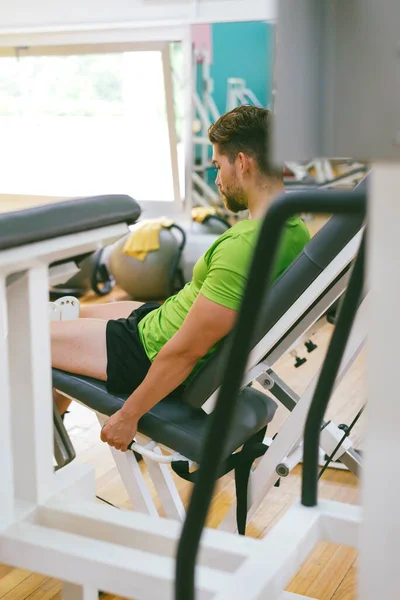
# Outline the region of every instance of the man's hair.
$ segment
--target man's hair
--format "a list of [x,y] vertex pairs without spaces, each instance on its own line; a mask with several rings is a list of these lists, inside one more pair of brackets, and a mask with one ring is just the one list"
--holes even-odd
[[283,169],[270,163],[269,156],[269,151],[271,132],[272,112],[266,109],[249,105],[241,105],[220,117],[208,130],[209,139],[212,144],[217,144],[220,153],[227,156],[229,161],[233,164],[240,151],[255,159],[261,173],[268,177],[281,180],[283,176]]

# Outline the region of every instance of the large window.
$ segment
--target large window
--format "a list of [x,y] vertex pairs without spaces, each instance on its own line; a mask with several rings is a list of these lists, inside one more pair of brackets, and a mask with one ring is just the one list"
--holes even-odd
[[[126,193],[141,201],[171,201],[177,198],[173,178],[174,150],[182,167],[182,146],[178,136],[173,141],[175,151],[171,146],[171,128],[168,123],[164,64],[162,51],[127,51],[91,54],[9,57],[0,58],[0,128],[1,134],[0,155],[1,173],[0,194],[7,194],[72,197],[110,193]],[[179,44],[174,44],[170,54],[179,63]]]

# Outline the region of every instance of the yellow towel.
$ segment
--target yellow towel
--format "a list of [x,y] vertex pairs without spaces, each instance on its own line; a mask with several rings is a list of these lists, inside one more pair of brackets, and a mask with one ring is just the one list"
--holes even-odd
[[123,249],[123,253],[131,256],[141,261],[144,261],[149,251],[157,250],[160,248],[159,233],[162,228],[170,228],[174,221],[161,216],[159,219],[145,219],[137,224],[131,234],[126,241]]
[[192,209],[192,217],[193,221],[200,223],[204,223],[203,222],[206,217],[210,215],[214,215],[218,214],[216,208],[212,207],[196,207]]

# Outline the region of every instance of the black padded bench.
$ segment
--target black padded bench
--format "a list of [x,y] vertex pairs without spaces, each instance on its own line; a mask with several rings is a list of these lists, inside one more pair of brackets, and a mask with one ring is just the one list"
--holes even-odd
[[[183,398],[171,395],[157,404],[139,420],[139,431],[158,443],[173,449],[194,462],[200,463],[204,440],[207,434],[208,423],[211,417],[200,408],[195,408],[186,403]],[[267,426],[274,416],[277,405],[273,400],[262,392],[251,388],[245,388],[240,395],[235,425],[232,429],[226,451],[228,457],[254,435]],[[88,377],[79,376],[53,369],[53,379],[54,387],[83,403],[90,408],[102,414],[110,416],[120,409],[129,395],[113,395],[107,391],[104,383]]]
[[28,209],[4,213],[0,213],[0,250],[9,249],[33,243],[47,240],[71,234],[79,233],[103,227],[122,223],[131,224],[136,222],[141,213],[141,208],[134,199],[126,195],[104,195],[92,197],[82,198],[42,205]]

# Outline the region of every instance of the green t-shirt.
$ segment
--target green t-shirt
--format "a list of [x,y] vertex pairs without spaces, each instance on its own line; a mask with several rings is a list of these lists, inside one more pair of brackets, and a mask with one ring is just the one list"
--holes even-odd
[[[257,240],[262,219],[241,221],[221,235],[195,264],[193,271],[193,279],[177,294],[167,299],[165,303],[145,316],[140,322],[138,328],[141,341],[149,360],[153,361],[160,350],[179,329],[199,293],[219,304],[238,311],[247,280],[248,271]],[[281,242],[275,265],[274,280],[290,265],[311,238],[305,223],[297,216],[288,220]],[[217,343],[197,364],[190,377],[195,373],[217,348]]]

